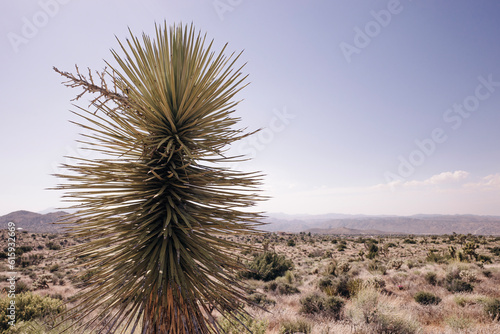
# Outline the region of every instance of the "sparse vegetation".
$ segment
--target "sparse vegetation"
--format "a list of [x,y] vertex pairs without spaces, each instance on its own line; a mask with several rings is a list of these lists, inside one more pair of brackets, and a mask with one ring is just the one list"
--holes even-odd
[[[460,261],[458,255],[453,258],[449,256],[449,246],[453,246],[457,255],[468,242],[457,235],[454,242],[448,243],[448,237],[427,238],[427,243],[422,243],[422,237],[414,236],[415,244],[403,243],[404,237],[387,237],[374,243],[368,238],[311,235],[286,234],[281,241],[279,234],[269,233],[259,238],[252,236],[232,236],[230,240],[252,245],[269,243],[269,255],[241,250],[241,259],[261,264],[263,268],[280,267],[279,263],[286,263],[288,268],[275,278],[267,281],[251,277],[245,278],[247,297],[253,304],[245,309],[255,320],[239,319],[257,333],[321,333],[422,333],[436,334],[469,333],[494,333],[500,329],[500,293],[498,286],[500,279],[500,259],[492,253],[492,263],[482,263],[469,256]],[[20,288],[31,290],[21,294],[28,294],[49,296],[53,300],[74,303],[82,296],[80,292],[96,272],[77,258],[54,258],[55,251],[47,248],[39,249],[37,245],[46,243],[48,239],[38,233],[34,239],[30,233],[18,241],[34,248],[22,256],[31,263],[20,273]],[[474,249],[478,256],[500,245],[500,240],[489,238],[487,245],[477,242],[480,247]],[[245,333],[240,323],[219,317],[229,333]],[[366,242],[377,245],[379,253],[374,259],[360,258],[359,251],[367,252]],[[77,244],[81,241],[62,235],[51,235],[53,243],[60,244],[66,239],[68,244]],[[314,248],[331,253],[330,257],[308,257]],[[443,257],[442,261],[428,262],[427,258],[431,249],[438,255]],[[41,334],[51,333],[48,327],[38,327],[30,322]],[[348,247],[340,253],[335,247],[344,240]],[[297,243],[293,248],[287,245],[291,238]],[[7,279],[7,267],[3,267],[2,276]],[[71,268],[75,263],[80,263],[81,268]],[[387,249],[387,256],[380,253],[381,249]],[[437,245],[431,241],[445,241]],[[396,246],[385,248],[389,243]],[[8,286],[5,280],[2,287]],[[17,329],[22,332],[23,325]],[[54,310],[48,313],[58,313]]]

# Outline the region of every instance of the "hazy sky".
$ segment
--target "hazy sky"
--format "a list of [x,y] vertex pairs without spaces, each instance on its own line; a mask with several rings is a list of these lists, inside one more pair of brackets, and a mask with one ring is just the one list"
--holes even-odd
[[80,91],[64,87],[52,66],[72,72],[76,63],[81,68],[103,69],[105,60],[113,59],[109,49],[119,49],[115,36],[122,40],[128,37],[128,26],[136,34],[154,32],[154,23],[193,23],[219,46],[229,42],[228,51],[245,50],[242,56],[251,84],[237,96],[243,100],[236,112],[250,129],[263,128],[261,133],[233,147],[234,152],[245,153],[255,159],[237,167],[247,170],[260,170],[267,174],[264,183],[266,194],[274,198],[259,207],[272,212],[298,213],[409,214],[424,213],[500,215],[500,1],[331,1],[195,0],[172,1],[64,0],[5,0],[0,3],[1,36],[0,40],[1,114],[0,214],[21,209],[36,211],[61,205],[58,192],[46,190],[59,182],[53,175],[66,155],[86,156],[76,143],[79,129],[71,124],[71,99]]

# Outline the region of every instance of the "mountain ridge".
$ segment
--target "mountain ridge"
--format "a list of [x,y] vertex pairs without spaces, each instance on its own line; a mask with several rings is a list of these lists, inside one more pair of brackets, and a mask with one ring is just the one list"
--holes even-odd
[[[266,224],[260,229],[270,232],[289,232],[293,233],[306,232],[325,234],[447,234],[453,233],[466,234],[500,235],[500,216],[467,214],[463,215],[419,214],[408,216],[384,215],[354,215],[333,213],[320,215],[294,215],[279,213],[269,213],[264,220]],[[0,217],[0,228],[7,228],[7,223],[11,221],[15,222],[17,227],[27,231],[43,233],[59,233],[64,232],[62,225],[54,224],[62,219],[69,212],[63,211],[56,211],[43,214],[24,210],[18,210]]]
[[381,231],[390,234],[450,234],[454,232],[461,234],[469,234],[500,235],[500,216],[484,215],[474,215],[470,214],[460,215],[430,214],[419,214],[408,216],[400,216],[380,215],[376,216],[360,215],[352,215],[351,217],[337,218],[327,218],[328,216],[333,217],[335,214],[314,216],[298,215],[297,216],[289,215],[284,219],[282,214],[275,215],[270,213],[265,220],[268,224],[262,229],[273,232],[279,231],[288,232],[308,232],[317,233],[336,234],[334,229],[343,228],[366,231],[367,230]]

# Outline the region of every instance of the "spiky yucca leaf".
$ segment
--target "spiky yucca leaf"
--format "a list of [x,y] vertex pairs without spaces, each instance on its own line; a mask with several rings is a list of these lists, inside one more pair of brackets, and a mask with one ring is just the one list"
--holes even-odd
[[124,56],[112,51],[118,66],[99,75],[99,82],[95,83],[90,71],[88,76],[55,70],[68,79],[67,86],[83,88],[83,93],[97,93],[93,102],[96,112],[81,108],[75,113],[83,119],[77,123],[85,129],[86,143],[105,156],[94,160],[77,159],[74,165],[64,165],[67,172],[59,176],[67,180],[58,188],[65,190],[67,200],[75,202],[78,210],[70,232],[75,238],[84,238],[90,241],[69,249],[69,254],[82,257],[94,273],[76,308],[69,312],[69,318],[82,324],[82,329],[95,328],[102,332],[114,333],[118,328],[148,333],[214,333],[218,327],[212,315],[214,309],[229,317],[241,314],[246,299],[235,273],[243,268],[235,255],[235,250],[244,247],[219,236],[254,232],[261,215],[246,209],[262,198],[257,194],[261,174],[240,172],[217,165],[239,158],[223,156],[229,144],[250,134],[234,127],[239,119],[232,114],[237,103],[232,98],[244,85],[245,76],[234,66],[239,55],[224,56],[224,49],[218,54],[211,51],[212,43],[205,47],[205,39],[190,26],[157,26],[154,40],[143,34],[142,41],[133,35],[121,46]]

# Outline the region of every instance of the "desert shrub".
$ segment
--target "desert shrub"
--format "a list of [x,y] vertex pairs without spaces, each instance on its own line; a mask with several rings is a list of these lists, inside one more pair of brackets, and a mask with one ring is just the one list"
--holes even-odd
[[292,261],[288,259],[283,255],[279,255],[273,252],[265,252],[255,257],[248,267],[252,271],[247,271],[241,272],[241,276],[248,278],[252,278],[265,281],[269,281],[284,275],[286,271],[292,269],[293,265]]
[[61,249],[61,245],[57,243],[51,241],[47,243],[46,242],[46,247],[50,249],[51,250],[59,250]]
[[337,249],[339,252],[343,252],[347,247],[348,246],[344,243],[340,243],[337,245]]
[[258,334],[265,334],[267,327],[267,322],[253,319],[250,315],[238,315],[237,320],[233,319],[224,318],[219,320],[219,324],[223,332],[227,334],[235,334],[248,333],[249,329],[251,333]]
[[496,247],[489,248],[490,252],[494,255],[496,256],[500,256],[500,247],[498,246],[494,246]]
[[478,254],[477,257],[477,261],[479,261],[479,262],[484,264],[485,263],[492,263],[492,257],[487,255],[482,254]]
[[348,262],[344,261],[342,261],[337,264],[337,270],[339,274],[344,274],[349,272],[351,268],[351,266]]
[[353,323],[366,326],[368,330],[367,333],[380,333],[409,334],[418,333],[420,327],[418,323],[412,319],[406,314],[397,312],[395,308],[381,301],[379,291],[370,286],[361,290],[353,299],[346,312],[347,317],[351,318]]
[[372,243],[370,242],[367,247],[368,249],[368,254],[365,256],[369,259],[374,259],[377,255],[378,257],[379,251],[379,247],[374,243]]
[[293,275],[292,271],[286,271],[285,274],[285,279],[288,284],[292,284],[295,279],[294,275]]
[[276,301],[267,297],[265,294],[259,293],[253,293],[248,296],[248,299],[254,303],[258,305],[265,306],[271,305],[275,305],[276,303]]
[[337,266],[338,264],[336,260],[332,260],[332,262],[330,262],[326,269],[326,275],[328,275],[337,276],[338,272],[337,271]]
[[360,290],[363,285],[363,280],[358,278],[359,279],[352,278],[346,275],[341,276],[336,278],[326,277],[321,278],[318,282],[318,288],[329,296],[340,296],[345,298],[349,298],[354,295]]
[[370,288],[378,290],[385,288],[386,284],[385,280],[379,277],[372,277],[362,282],[362,288],[365,289],[370,289]]
[[482,269],[482,274],[487,278],[491,278],[492,276],[492,271],[488,269],[484,269],[483,271]]
[[319,249],[316,249],[312,251],[308,254],[308,257],[313,258],[319,257],[323,257],[325,253],[323,250]]
[[469,282],[464,281],[462,278],[463,274],[461,275],[462,270],[457,267],[452,267],[448,272],[445,277],[444,284],[445,288],[449,291],[454,293],[463,292],[473,292],[473,285]]
[[23,252],[24,253],[30,252],[34,249],[32,248],[34,247],[26,245],[22,245],[21,247],[20,245],[20,248]]
[[330,258],[334,255],[333,254],[331,250],[327,250],[327,252],[326,250],[323,256],[323,258]]
[[89,269],[85,271],[84,271],[78,275],[74,276],[73,277],[73,284],[77,285],[79,287],[85,287],[89,285],[93,277],[97,272],[97,269]]
[[492,319],[496,320],[500,320],[500,299],[492,298],[493,299],[488,299],[484,304],[484,310]]
[[345,304],[343,299],[336,297],[327,297],[325,300],[325,311],[328,315],[333,316],[336,320],[340,319],[341,312],[344,305]]
[[297,333],[310,334],[311,332],[311,324],[307,321],[303,319],[298,319],[296,320],[287,320],[285,321],[281,324],[279,333],[282,334],[292,334]]
[[322,296],[316,293],[311,293],[300,299],[300,305],[301,303],[300,311],[301,313],[310,314],[315,314],[320,312],[323,311],[324,307],[325,298]]
[[423,291],[419,291],[421,292],[417,292],[414,296],[414,300],[418,303],[424,305],[436,305],[440,303],[441,302],[441,298],[437,296],[432,293]]
[[431,250],[427,253],[426,260],[427,262],[442,263],[446,260],[445,259],[442,255],[437,254],[435,251]]
[[15,292],[16,294],[20,294],[26,292],[31,291],[31,290],[27,283],[21,280],[18,280],[16,283],[15,288]]
[[412,238],[405,238],[403,241],[403,243],[410,244],[415,244],[417,243],[416,240],[415,240]]
[[333,286],[333,282],[331,278],[329,277],[322,277],[318,282],[318,287],[321,291],[325,291],[326,289],[331,287]]
[[460,278],[466,282],[471,283],[476,282],[477,280],[477,276],[475,273],[475,272],[468,270],[461,270],[459,274]]
[[387,269],[381,262],[374,260],[368,264],[368,265],[367,269],[372,273],[378,273],[382,275],[384,275],[387,273]]
[[280,295],[288,295],[297,293],[301,292],[295,287],[287,283],[282,282],[278,282],[272,281],[264,286],[264,290],[274,292]]
[[434,272],[427,272],[424,277],[426,282],[429,284],[434,286],[437,285],[438,280],[437,279],[437,274]]
[[364,285],[364,281],[360,278],[350,278],[347,283],[347,288],[349,292],[349,296],[352,297],[356,295],[363,287]]
[[347,298],[351,297],[350,296],[349,286],[348,283],[350,279],[347,275],[342,275],[334,280],[333,284],[333,288],[332,290],[333,294],[339,296]]
[[340,313],[344,305],[344,301],[340,298],[334,296],[330,297],[325,297],[320,295],[316,293],[311,293],[300,299],[300,313],[311,314],[323,313],[335,317],[337,320],[340,316]]
[[399,259],[392,259],[388,264],[390,268],[397,270],[399,270],[403,264],[403,261]]
[[33,283],[33,288],[34,290],[43,289],[47,289],[49,288],[48,283],[53,282],[53,278],[52,275],[48,274],[43,274],[39,276],[38,276],[36,280]]
[[[40,318],[51,315],[56,315],[64,310],[64,305],[60,300],[42,296],[28,292],[16,294],[16,306],[15,315],[16,323],[23,321],[31,321],[29,320]],[[10,326],[7,312],[2,311],[0,314],[0,330],[7,330]],[[0,310],[6,310],[10,302],[10,298],[8,296],[0,297]]]
[[454,279],[450,281],[447,281],[445,287],[446,287],[448,291],[455,293],[466,292],[472,292],[473,290],[473,285],[460,279]]
[[399,314],[395,314],[390,310],[376,313],[374,321],[372,325],[376,333],[399,334],[410,334],[419,333],[420,329],[420,325],[415,321],[406,315]]
[[62,301],[64,300],[64,296],[63,298],[62,294],[58,293],[53,294],[49,295],[49,297],[54,299],[58,299]]
[[446,324],[455,332],[459,332],[466,331],[472,327],[473,325],[473,321],[467,317],[461,316],[453,315],[445,319]]
[[51,266],[50,265],[49,270],[52,274],[53,273],[59,270],[59,264],[55,264]]

